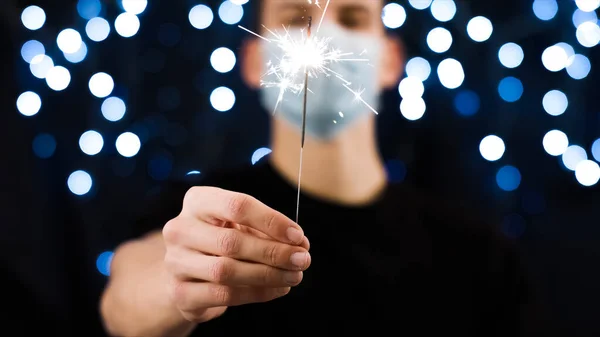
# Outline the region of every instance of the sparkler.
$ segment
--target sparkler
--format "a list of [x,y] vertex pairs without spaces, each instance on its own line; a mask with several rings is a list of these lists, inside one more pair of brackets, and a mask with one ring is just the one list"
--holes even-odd
[[[348,58],[354,53],[345,53],[330,46],[332,37],[322,37],[318,35],[320,29],[331,0],[327,0],[314,36],[312,32],[312,16],[308,16],[308,24],[306,28],[306,37],[303,30],[301,39],[293,39],[287,27],[283,26],[283,34],[262,26],[270,35],[270,39],[242,26],[237,27],[253,35],[270,43],[274,43],[281,49],[283,56],[275,62],[271,61],[267,62],[267,70],[263,77],[275,77],[275,81],[262,80],[261,85],[267,87],[274,87],[279,89],[278,99],[273,110],[274,115],[286,92],[297,94],[303,93],[302,127],[301,132],[300,157],[298,179],[298,189],[296,209],[296,223],[299,219],[299,214],[303,153],[306,131],[307,107],[308,92],[313,93],[308,86],[309,78],[316,78],[320,76],[330,77],[340,81],[342,86],[354,95],[355,101],[362,103],[374,113],[379,114],[374,108],[362,99],[361,95],[363,91],[354,90],[350,87],[352,83],[330,68],[330,64],[341,62],[369,62],[367,58]],[[321,10],[321,5],[318,0],[307,0],[309,5],[314,5]],[[339,115],[343,117],[342,111]]]

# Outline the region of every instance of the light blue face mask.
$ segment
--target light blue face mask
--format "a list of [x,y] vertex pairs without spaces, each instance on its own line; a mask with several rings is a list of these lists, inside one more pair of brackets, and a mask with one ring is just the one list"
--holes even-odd
[[[382,42],[379,38],[363,34],[354,33],[334,24],[324,22],[317,33],[313,30],[313,36],[331,38],[328,50],[337,50],[344,54],[353,53],[341,58],[354,59],[366,59],[368,62],[344,61],[334,62],[327,65],[330,76],[318,72],[316,77],[309,77],[308,86],[306,128],[307,135],[323,140],[328,140],[333,138],[342,131],[373,112],[343,85],[349,82],[348,87],[354,91],[361,92],[360,97],[367,103],[376,110],[379,102],[378,75],[379,67],[382,51]],[[260,93],[261,103],[266,110],[272,112],[277,105],[275,116],[285,120],[300,130],[302,125],[303,97],[303,92],[286,91],[278,104],[281,89],[277,87],[261,86]],[[262,40],[263,60],[265,64],[278,63],[284,53],[277,43]],[[290,28],[289,34],[294,41],[301,41],[303,33],[298,29],[294,30]],[[268,75],[262,79],[266,82],[278,82],[276,75]],[[302,72],[293,83],[303,83],[304,77]],[[337,77],[342,77],[343,81]]]

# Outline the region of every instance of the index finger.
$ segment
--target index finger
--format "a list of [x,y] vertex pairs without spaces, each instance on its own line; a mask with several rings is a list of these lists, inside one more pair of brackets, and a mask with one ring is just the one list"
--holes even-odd
[[199,219],[210,223],[216,219],[222,220],[250,227],[259,231],[278,241],[299,245],[304,242],[304,233],[300,226],[290,219],[281,213],[269,207],[253,197],[246,194],[235,192],[213,187],[194,187],[187,192],[184,201],[184,205],[182,213],[191,215]]

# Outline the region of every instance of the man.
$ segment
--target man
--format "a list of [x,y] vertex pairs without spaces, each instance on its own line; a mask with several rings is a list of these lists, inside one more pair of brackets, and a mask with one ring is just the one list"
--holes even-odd
[[[234,336],[240,332],[252,336],[304,336],[321,332],[334,334],[365,333],[375,336],[392,331],[412,336],[427,336],[447,333],[468,336],[503,336],[538,335],[527,330],[533,326],[528,305],[531,300],[515,254],[494,233],[492,228],[467,216],[467,212],[447,206],[409,187],[388,184],[376,143],[374,114],[366,106],[353,102],[353,96],[335,78],[310,78],[306,145],[304,150],[300,226],[291,220],[295,214],[301,120],[301,94],[285,96],[272,120],[272,153],[268,161],[256,167],[211,177],[203,183],[205,187],[171,186],[140,221],[141,231],[153,232],[121,246],[114,255],[110,280],[102,300],[101,310],[108,332],[121,336],[185,336],[195,332],[200,336]],[[366,48],[372,65],[334,63],[335,71],[351,82],[364,84],[363,99],[374,105],[381,91],[395,87],[401,75],[403,62],[400,44],[386,36],[380,17],[384,1],[332,0],[321,28],[332,38],[332,47],[358,54]],[[279,89],[260,86],[267,62],[282,56],[276,45],[254,37],[243,46],[242,76],[250,88],[258,90],[265,110],[271,111],[278,99]],[[306,27],[308,16],[319,17],[320,10],[303,0],[261,0],[261,24],[271,29],[289,25],[292,37]]]

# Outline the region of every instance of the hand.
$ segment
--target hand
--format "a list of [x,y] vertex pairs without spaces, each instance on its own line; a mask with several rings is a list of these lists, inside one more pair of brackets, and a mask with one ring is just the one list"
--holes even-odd
[[222,314],[228,306],[269,301],[285,295],[302,280],[303,272],[310,265],[309,244],[301,228],[293,221],[250,196],[212,187],[194,187],[187,192],[180,215],[168,222],[163,229],[163,237],[166,245],[165,266],[169,281],[168,288],[173,302],[185,319],[194,322],[201,322]]

